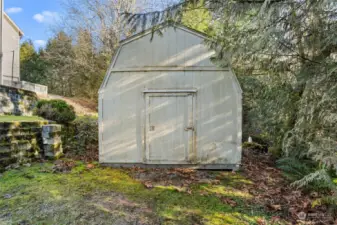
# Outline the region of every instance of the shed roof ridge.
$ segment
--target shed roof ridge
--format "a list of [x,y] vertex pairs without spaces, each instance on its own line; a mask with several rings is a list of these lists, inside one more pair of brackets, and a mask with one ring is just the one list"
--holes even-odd
[[[157,25],[151,27],[147,29],[143,30],[124,39],[119,42],[120,44],[121,45],[122,45],[136,38],[140,37],[145,36],[151,32],[149,31],[153,32],[167,27],[172,27],[179,28],[186,31],[186,30],[199,36],[200,36],[205,39],[209,39],[210,38],[207,34],[194,29],[177,22],[164,22]],[[154,29],[156,30],[153,30]]]

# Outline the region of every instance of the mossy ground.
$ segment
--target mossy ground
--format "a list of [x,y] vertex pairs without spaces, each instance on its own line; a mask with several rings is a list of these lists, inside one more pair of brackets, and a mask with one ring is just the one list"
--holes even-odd
[[22,116],[6,115],[2,115],[4,116],[0,116],[0,122],[14,122],[19,121],[17,122],[28,121],[26,122],[35,121],[43,121],[44,119],[40,117],[36,116]]
[[[227,172],[209,172],[220,178],[220,183],[214,184],[197,183],[192,185],[189,193],[178,187],[172,185],[168,186],[155,186],[151,189],[146,188],[141,182],[133,178],[129,170],[108,168],[97,166],[92,169],[87,169],[86,165],[79,161],[70,173],[54,173],[52,169],[53,163],[37,163],[30,166],[8,171],[0,176],[0,224],[119,224],[246,224],[258,224],[262,221],[269,221],[272,215],[264,211],[262,206],[247,203],[252,195],[236,188],[243,184],[248,184],[252,181],[247,180],[238,173],[234,174]],[[229,197],[235,202],[235,206],[228,205],[220,197]]]

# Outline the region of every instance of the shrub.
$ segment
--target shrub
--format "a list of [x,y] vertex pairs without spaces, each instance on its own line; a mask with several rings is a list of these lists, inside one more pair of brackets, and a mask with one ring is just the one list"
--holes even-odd
[[35,108],[34,114],[42,117],[49,120],[52,120],[58,123],[65,124],[66,124],[72,121],[76,118],[76,115],[74,109],[71,105],[68,105],[65,101],[61,100],[41,100],[37,102],[36,109]]
[[282,170],[286,178],[288,178],[292,183],[291,185],[298,188],[303,188],[309,190],[324,191],[333,189],[336,186],[332,184],[332,181],[329,172],[323,169],[319,168],[319,165],[313,161],[309,159],[298,159],[294,157],[287,157],[277,160],[277,167]]
[[261,145],[257,143],[253,142],[245,142],[242,144],[242,148],[245,149],[252,151],[262,152],[264,151],[264,147]]
[[76,120],[70,123],[64,127],[64,136],[63,138],[64,148],[67,156],[71,158],[84,160],[89,161],[98,160],[98,124],[97,117],[87,116],[83,116],[76,119]]
[[279,147],[269,147],[268,149],[268,153],[270,153],[273,157],[277,159],[281,158],[282,154],[282,149]]

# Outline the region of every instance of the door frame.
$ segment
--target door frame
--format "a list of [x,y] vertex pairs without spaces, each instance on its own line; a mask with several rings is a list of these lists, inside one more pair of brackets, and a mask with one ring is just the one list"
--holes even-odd
[[197,126],[196,109],[197,89],[146,89],[143,91],[144,101],[144,113],[143,122],[144,126],[143,133],[143,153],[142,151],[143,159],[143,163],[148,164],[166,164],[166,163],[162,161],[158,161],[154,160],[148,161],[148,144],[149,140],[147,128],[148,126],[148,102],[150,97],[171,96],[187,96],[185,97],[191,96],[192,99],[191,104],[192,113],[191,117],[191,121],[193,124],[194,130],[188,132],[188,159],[183,162],[178,161],[174,162],[169,161],[167,164],[197,164],[197,155],[196,142]]

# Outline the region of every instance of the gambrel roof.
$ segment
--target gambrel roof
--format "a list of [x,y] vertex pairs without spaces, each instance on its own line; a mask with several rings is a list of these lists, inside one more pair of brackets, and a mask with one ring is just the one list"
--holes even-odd
[[130,36],[120,41],[120,45],[123,45],[128,43],[132,41],[147,35],[150,34],[167,27],[173,27],[176,29],[180,29],[188,32],[200,37],[204,39],[209,39],[209,36],[206,34],[196,30],[188,27],[180,23],[163,23],[156,26],[157,27],[152,27],[140,32]]
[[[112,72],[135,71],[149,71],[147,72],[174,70],[185,71],[189,70],[200,71],[204,70],[213,71],[226,71],[231,70],[230,67],[226,68],[218,68],[209,58],[215,53],[201,42],[210,38],[205,34],[177,23],[169,24],[165,23],[136,34],[129,37],[121,41],[120,45],[112,59],[111,63],[98,92],[102,93],[107,83]],[[174,60],[168,59],[164,62],[159,60],[158,56],[163,56],[163,54],[158,54],[157,49],[153,45],[160,46],[160,51],[167,51],[167,46],[168,46],[164,40],[157,41],[157,45],[155,44],[156,40],[152,40],[152,36],[142,40],[140,40],[146,36],[154,35],[157,31],[165,28],[171,28],[175,30],[177,37],[173,37],[173,41],[172,46],[178,52],[170,51],[170,55],[164,55],[165,57],[174,55]],[[238,80],[234,74],[234,80],[235,78],[241,93],[241,89]],[[186,41],[178,39],[182,37],[188,37]],[[151,61],[152,56],[152,63],[143,63],[146,61]],[[148,41],[152,41],[151,45],[148,45]],[[125,49],[126,45],[132,45]],[[162,36],[165,38],[169,33]],[[166,41],[171,41],[172,39],[166,39]],[[142,49],[141,45],[145,45],[143,49]],[[196,59],[199,63],[194,63]],[[189,63],[186,62],[194,61],[193,63]],[[151,46],[152,49],[147,49]],[[188,49],[185,47],[189,45]],[[194,43],[190,43],[191,40]],[[136,43],[138,41],[141,43]]]
[[[121,41],[119,46],[114,55],[112,58],[111,63],[107,72],[100,88],[100,90],[102,90],[111,73],[112,69],[114,68],[119,55],[120,55],[121,51],[123,47],[148,35],[153,35],[158,31],[163,29],[172,27],[174,29],[180,30],[190,34],[204,40],[210,38],[205,34],[190,28],[178,23],[163,23],[161,24],[156,26],[145,30],[129,37]],[[219,68],[218,68],[214,67],[214,70],[224,70]]]

